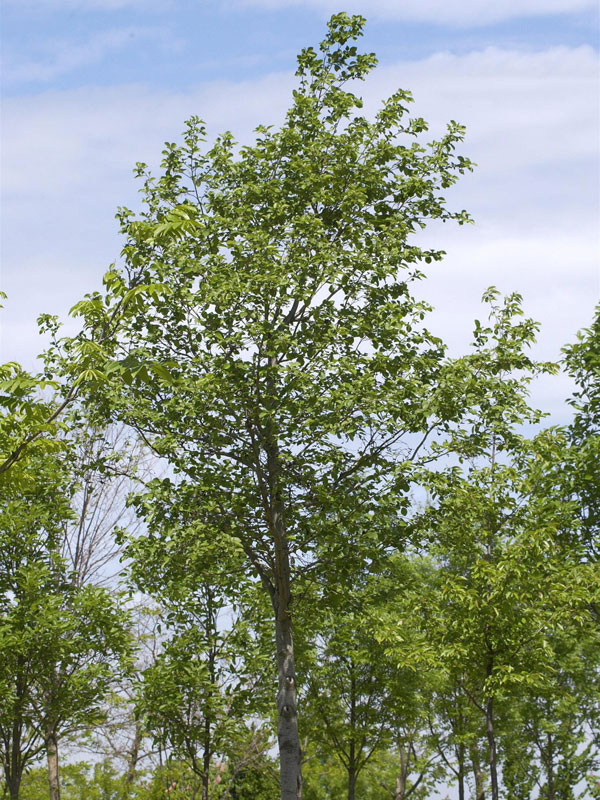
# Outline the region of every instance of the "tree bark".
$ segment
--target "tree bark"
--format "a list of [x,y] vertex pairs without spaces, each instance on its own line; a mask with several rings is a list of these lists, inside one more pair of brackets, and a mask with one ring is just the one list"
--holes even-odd
[[203,760],[202,783],[202,792],[201,796],[202,800],[209,800],[210,765],[211,757],[211,745],[210,741],[211,733],[211,720],[207,713],[204,723],[204,745]]
[[400,774],[397,778],[396,785],[396,792],[393,800],[404,800],[406,792],[406,789],[409,772],[408,761],[408,755],[404,745],[399,745],[400,761]]
[[453,735],[457,737],[458,741],[454,746],[454,751],[457,763],[457,767],[454,771],[457,778],[457,782],[458,800],[465,800],[466,757],[466,746],[463,739],[465,723],[463,706],[460,700],[460,695],[456,694],[455,716],[451,723],[451,728]]
[[493,699],[490,697],[486,703],[486,731],[488,740],[489,752],[489,760],[491,784],[491,800],[499,800],[499,795],[497,769],[497,752],[495,736]]
[[[212,715],[210,709],[212,693],[210,691],[207,696],[207,706],[205,710],[204,725],[203,758],[202,785],[202,791],[201,796],[202,800],[209,800],[210,788],[210,767],[212,755]],[[211,641],[215,632],[215,622],[213,608],[213,597],[210,588],[208,588],[207,597],[207,628],[210,632]],[[214,687],[216,681],[216,671],[215,667],[216,655],[214,643],[212,640],[209,651],[208,662],[210,682]]]
[[278,718],[278,741],[279,745],[281,800],[301,800],[302,794],[301,761],[298,731],[297,697],[292,628],[289,612],[280,610],[276,617],[276,636],[279,689],[277,698]]
[[[275,617],[276,649],[278,676],[278,692],[277,697],[281,800],[302,800],[301,752],[298,731],[297,693],[291,609],[292,602],[289,545],[286,532],[284,499],[282,485],[283,472],[276,429],[273,418],[270,414],[266,421],[264,435],[267,461],[268,503],[268,522],[274,545],[274,582],[271,595]],[[277,368],[277,359],[271,356],[269,367],[272,371],[267,380],[268,406],[271,413],[276,404],[276,392],[274,372]]]
[[57,739],[55,733],[51,729],[46,736],[46,745],[48,769],[49,789],[49,800],[60,800],[59,760]]
[[458,747],[457,757],[458,763],[457,778],[458,796],[459,800],[465,800],[465,745],[461,743]]
[[356,784],[357,777],[356,772],[352,765],[348,767],[348,800],[355,800]]
[[20,776],[15,776],[5,774],[9,795],[9,800],[19,800],[20,782]]
[[139,721],[136,721],[134,738],[129,755],[125,780],[125,798],[129,798],[130,793],[130,789],[133,784],[135,777],[135,772],[139,756],[139,750],[142,740],[141,725]]
[[459,772],[457,780],[458,794],[459,800],[465,800],[465,789],[464,774]]
[[554,773],[554,756],[552,735],[549,733],[547,737],[547,800],[555,800]]
[[279,747],[281,800],[302,800],[301,755],[298,730],[297,694],[292,623],[290,612],[290,583],[289,556],[284,532],[282,515],[276,511],[274,515],[275,530],[280,529],[276,538],[276,554],[277,586],[274,598],[278,678],[277,708],[278,712],[278,741]]
[[471,748],[470,753],[471,761],[473,769],[473,773],[475,784],[475,800],[485,800],[485,793],[483,775],[480,765],[478,749],[476,745]]
[[350,735],[349,752],[348,775],[348,800],[355,800],[356,782],[357,777],[355,760],[356,758],[356,743],[355,739],[356,719],[356,680],[354,668],[354,664],[351,660],[351,694],[350,717]]
[[[6,727],[2,726],[2,732],[5,746],[3,755],[4,772],[10,800],[18,800],[24,767],[24,762],[21,748],[24,723],[22,718],[17,713]],[[25,676],[26,672],[24,657],[18,656],[15,674],[15,693],[18,709],[20,707],[26,692]]]
[[5,763],[5,773],[6,781],[9,791],[10,800],[18,800],[21,780],[23,770],[20,759],[21,725],[15,720],[12,725],[9,755]]

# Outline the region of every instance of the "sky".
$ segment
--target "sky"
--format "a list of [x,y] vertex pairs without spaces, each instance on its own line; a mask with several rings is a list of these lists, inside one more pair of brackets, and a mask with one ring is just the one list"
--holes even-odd
[[[413,91],[415,114],[429,120],[433,137],[453,118],[468,127],[462,152],[479,166],[447,194],[450,206],[469,210],[475,226],[441,226],[426,232],[424,240],[448,252],[443,263],[429,267],[417,293],[436,307],[429,326],[458,354],[468,346],[474,319],[486,314],[479,300],[488,285],[523,294],[525,311],[542,324],[536,355],[547,360],[560,358],[560,348],[590,323],[599,296],[600,143],[599,12],[596,0],[347,0],[175,0],[2,0],[1,247],[0,288],[8,294],[1,322],[0,361],[17,360],[32,370],[45,341],[37,334],[36,316],[45,311],[67,320],[67,310],[87,292],[99,289],[103,272],[118,258],[121,246],[114,214],[119,205],[139,209],[140,199],[132,171],[137,160],[157,167],[164,141],[178,141],[186,119],[194,114],[207,121],[210,137],[230,129],[241,143],[250,143],[255,125],[281,122],[294,86],[295,57],[301,48],[321,41],[329,14],[342,10],[363,14],[368,20],[362,47],[379,55],[379,67],[360,88],[368,111],[399,87]],[[544,379],[534,390],[534,401],[560,423],[569,415],[563,400],[571,389],[565,378]],[[75,332],[77,322],[67,321],[66,330]]]

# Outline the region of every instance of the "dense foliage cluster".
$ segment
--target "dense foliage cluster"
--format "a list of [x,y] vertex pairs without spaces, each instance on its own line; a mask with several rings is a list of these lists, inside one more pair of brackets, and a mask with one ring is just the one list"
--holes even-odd
[[[429,307],[414,297],[412,286],[444,252],[423,247],[426,224],[470,221],[467,212],[450,210],[443,194],[472,164],[458,152],[464,129],[452,121],[441,138],[427,143],[427,123],[408,116],[410,93],[399,90],[368,120],[352,88],[376,65],[375,56],[357,52],[363,18],[334,15],[318,52],[309,47],[299,55],[298,88],[282,128],[259,128],[253,145],[240,148],[228,133],[206,147],[203,123],[190,119],[181,144],[167,144],[159,178],[139,163],[144,207],[140,215],[121,208],[122,262],[106,272],[103,291],[90,294],[72,310],[83,321],[79,335],[62,338],[57,319],[40,318],[53,340],[41,376],[26,375],[16,363],[0,367],[0,757],[8,800],[166,800],[433,799],[446,789],[462,800],[572,800],[600,795],[600,627],[600,582],[598,572],[600,314],[558,365],[536,361],[531,354],[538,326],[523,316],[520,296],[485,292],[487,322],[476,322],[470,352],[454,359],[424,323]],[[573,420],[565,427],[543,428],[543,415],[527,403],[532,379],[564,370],[574,379]]]

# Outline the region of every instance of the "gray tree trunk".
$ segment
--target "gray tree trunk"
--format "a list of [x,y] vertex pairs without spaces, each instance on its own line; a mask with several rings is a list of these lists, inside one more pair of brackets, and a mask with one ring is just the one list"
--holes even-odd
[[49,800],[60,800],[59,760],[58,751],[58,745],[56,736],[54,732],[50,731],[46,737],[46,747],[48,768],[49,790]]
[[135,778],[135,773],[139,756],[139,750],[142,740],[141,725],[139,721],[137,721],[135,727],[135,732],[131,750],[130,749],[125,780],[125,789],[126,797],[129,797],[131,788]]
[[396,787],[396,792],[394,800],[404,800],[406,793],[407,782],[409,773],[408,760],[408,755],[404,746],[400,745],[399,749],[400,753],[400,774],[397,778]]
[[473,769],[473,773],[475,784],[475,800],[485,800],[484,777],[480,765],[479,754],[477,751],[477,747],[476,745],[471,748],[470,753],[471,761]]
[[464,744],[460,744],[458,748],[458,764],[457,783],[459,800],[465,800],[465,748]]
[[499,800],[499,792],[497,770],[497,751],[495,737],[494,718],[493,699],[489,698],[486,704],[486,728],[489,750],[490,773],[491,783],[491,800]]
[[549,733],[547,737],[547,800],[555,800],[554,771],[554,752],[552,735]]
[[354,664],[351,659],[351,685],[350,690],[351,694],[350,707],[350,735],[349,752],[348,775],[348,800],[355,800],[357,774],[356,763],[356,683]]
[[301,758],[298,731],[297,698],[292,626],[288,611],[279,609],[276,620],[276,636],[279,689],[277,698],[278,720],[278,741],[279,745],[281,800],[302,800]]
[[[289,545],[286,532],[285,507],[282,486],[283,472],[276,429],[273,419],[269,417],[266,421],[264,435],[267,460],[268,522],[274,545],[274,563],[275,571],[271,594],[275,618],[276,648],[278,679],[278,692],[277,697],[281,800],[302,800],[301,751],[298,732],[297,692],[291,610],[292,599]],[[272,372],[267,382],[270,408],[276,404],[276,388]],[[272,356],[270,366],[274,372],[277,368],[277,360]]]
[[9,800],[19,800],[20,780],[20,776],[7,775],[6,779],[9,795]]

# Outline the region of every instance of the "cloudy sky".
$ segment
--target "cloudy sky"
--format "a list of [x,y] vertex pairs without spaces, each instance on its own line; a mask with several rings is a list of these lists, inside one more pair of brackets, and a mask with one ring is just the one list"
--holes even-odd
[[[121,250],[113,213],[120,204],[135,208],[140,201],[131,171],[137,160],[157,165],[163,141],[176,141],[187,117],[198,114],[214,133],[230,128],[241,142],[249,141],[257,123],[278,123],[285,111],[294,82],[295,54],[304,46],[320,42],[328,15],[339,10],[361,12],[369,21],[362,46],[378,53],[380,65],[361,91],[370,110],[397,87],[413,90],[415,113],[429,120],[434,134],[451,118],[467,125],[464,152],[478,163],[477,170],[452,191],[452,203],[472,213],[477,225],[430,231],[430,240],[448,252],[443,264],[434,266],[419,292],[437,307],[431,325],[445,337],[455,353],[467,345],[474,318],[481,315],[480,296],[488,285],[524,294],[526,311],[543,324],[537,353],[546,358],[559,358],[560,347],[590,322],[599,294],[599,118],[598,13],[596,0],[350,0],[340,6],[339,0],[3,0],[2,215],[2,288],[8,295],[2,323],[1,360],[19,360],[30,369],[43,345],[36,328],[36,316],[43,311],[62,315],[86,292],[99,287],[101,276]],[[535,400],[562,422],[568,384],[560,378],[537,386]]]

